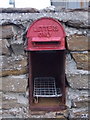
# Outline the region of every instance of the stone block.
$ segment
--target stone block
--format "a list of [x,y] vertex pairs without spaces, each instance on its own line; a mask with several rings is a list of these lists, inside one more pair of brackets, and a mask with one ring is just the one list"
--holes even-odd
[[88,99],[87,101],[81,100],[83,101],[74,101],[76,100],[72,101],[73,102],[73,106],[71,107],[78,108],[83,108],[88,107]]
[[72,55],[77,65],[77,68],[80,69],[88,70],[90,67],[90,61],[89,63],[90,59],[89,55],[90,53],[88,52],[82,53],[76,52],[74,53],[72,53]]
[[2,13],[24,13],[22,14],[27,13],[39,13],[39,10],[35,8],[1,8],[0,11]]
[[9,109],[16,108],[25,107],[25,105],[21,104],[14,100],[10,101],[3,101],[2,104],[2,109]]
[[[69,109],[74,108],[79,108],[77,109],[82,108],[89,107],[87,105],[87,102],[89,102],[88,93],[89,95],[89,90],[80,90],[71,88],[67,88],[66,91],[66,104]],[[86,103],[85,104],[85,105],[82,104]],[[84,107],[84,106],[85,106],[86,107]]]
[[11,25],[6,25],[0,26],[0,38],[2,39],[6,39],[7,37],[7,39],[15,37],[17,37],[18,34],[20,36],[22,34],[23,30],[24,29],[22,29],[17,25],[11,23]]
[[9,49],[8,49],[10,45],[9,44],[7,40],[8,39],[0,39],[0,54],[6,55],[10,55],[10,53]]
[[[25,107],[23,106],[18,108],[14,106],[14,108],[8,109],[3,109],[2,114],[3,119],[15,119],[13,118],[18,119],[22,118],[21,119],[23,120],[25,118],[29,118],[28,111],[27,107]],[[9,116],[10,116],[10,117],[9,118]]]
[[67,41],[68,49],[72,51],[85,51],[90,50],[88,44],[89,41],[87,40],[89,39],[88,36],[80,35],[72,35],[68,37],[67,36]]
[[2,56],[2,68],[0,72],[0,76],[14,75],[24,74],[27,73],[27,58],[20,55],[21,56],[14,56],[10,57]]
[[67,110],[57,111],[55,115],[57,119],[58,118],[62,118],[61,117],[65,119],[66,120],[66,118],[67,118],[69,113],[69,109],[65,109]]
[[65,24],[70,27],[73,27],[79,29],[80,28],[84,29],[88,29],[89,25],[90,24],[85,24],[85,23],[79,20],[68,20]]
[[[72,108],[79,108],[77,109],[82,108],[88,108],[88,107],[90,103],[90,96],[89,98],[87,93],[87,96],[84,92],[84,94],[82,93],[80,94],[79,92],[79,96],[73,99],[72,100]],[[88,92],[89,94],[89,91]]]
[[10,70],[4,70],[0,71],[0,76],[4,76],[15,75],[20,75],[28,73],[27,72],[27,68],[25,66],[24,68],[20,68],[18,71],[18,69]]
[[16,118],[15,115],[12,115],[7,112],[5,114],[3,111],[2,116],[2,120],[10,119],[8,120],[12,119],[15,119]]
[[28,83],[28,80],[25,76],[24,78],[21,74],[21,76],[12,76],[6,77],[2,77],[2,91],[7,92],[24,92],[25,93],[26,92],[26,88]]
[[59,116],[59,115],[54,118],[58,119],[56,118],[63,120],[69,120],[66,118],[62,115]]
[[48,112],[44,111],[30,111],[30,113],[32,116],[35,115],[44,115]]
[[2,103],[2,108],[6,110],[7,109],[8,110],[14,108],[27,107],[28,105],[28,100],[24,95],[23,93],[15,93],[11,92],[13,93],[6,92],[4,94],[3,92]]
[[4,38],[2,39],[11,38],[13,37],[13,33],[12,26],[10,25],[6,25],[4,26],[0,26],[0,37],[1,39]]
[[24,54],[24,45],[23,41],[24,43],[23,38],[23,29],[21,29],[21,28],[17,26],[13,26],[13,32],[14,36],[12,40],[8,40],[10,43],[13,53],[16,55]]
[[12,49],[14,54],[17,55],[23,55],[24,53],[24,48],[23,43],[19,44],[18,43],[14,43],[12,44],[11,45]]
[[68,120],[66,119],[68,115],[68,110],[64,110],[62,111],[57,111],[53,112],[43,111],[30,111],[31,116],[34,117],[32,116],[40,117],[41,116],[43,118],[49,118],[47,119],[54,118],[54,119],[57,118],[55,119],[59,118],[63,120]]
[[8,101],[2,101],[2,109],[10,109],[16,107],[17,108],[22,106],[19,104],[14,100],[10,101],[12,100]]
[[76,109],[74,108],[70,110],[69,120],[70,118],[70,120],[75,119],[82,119],[89,120],[89,117],[88,108],[83,108],[77,109],[79,108]]
[[67,79],[67,80],[71,88],[76,89],[90,89],[89,86],[89,79],[88,81],[89,75],[87,74],[68,74],[66,75]]

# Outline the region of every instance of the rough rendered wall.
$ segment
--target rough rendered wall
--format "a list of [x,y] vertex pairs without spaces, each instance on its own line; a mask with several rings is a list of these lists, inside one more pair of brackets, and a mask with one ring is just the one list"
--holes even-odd
[[[63,118],[67,119],[74,118],[88,118],[88,104],[89,100],[88,93],[89,89],[88,78],[89,74],[88,71],[88,67],[90,67],[90,63],[88,61],[88,51],[90,50],[88,46],[89,33],[87,28],[90,28],[88,24],[88,12],[86,11],[65,11],[63,10],[59,12],[51,11],[35,11],[32,13],[26,11],[26,13],[22,12],[23,13],[14,12],[16,13],[0,13],[0,64],[1,67],[0,72],[0,115],[4,118],[57,118]],[[27,88],[28,84],[27,71],[27,53],[25,53],[24,49],[26,38],[26,33],[28,28],[33,21],[44,16],[51,17],[58,19],[62,24],[65,29],[65,30],[67,37],[67,44],[68,48],[66,58],[66,73],[67,81],[69,85],[66,89],[66,95],[67,93],[66,100],[67,110],[55,112],[32,112],[28,110],[28,105],[29,107],[27,92],[28,94]]]

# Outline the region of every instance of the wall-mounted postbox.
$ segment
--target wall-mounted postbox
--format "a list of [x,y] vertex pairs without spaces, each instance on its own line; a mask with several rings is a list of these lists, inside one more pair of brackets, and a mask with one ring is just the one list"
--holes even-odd
[[65,33],[63,28],[61,24],[56,19],[50,18],[41,18],[32,23],[28,30],[27,35],[28,40],[27,41],[27,47],[26,49],[28,52],[29,75],[29,95],[30,109],[33,110],[43,110],[52,111],[65,109],[65,48]]
[[31,51],[35,51],[48,50],[61,50],[65,49],[65,33],[63,29],[61,24],[57,21],[55,19],[49,18],[42,18],[38,20],[33,23],[28,30],[27,36],[28,40],[28,45],[27,49]]

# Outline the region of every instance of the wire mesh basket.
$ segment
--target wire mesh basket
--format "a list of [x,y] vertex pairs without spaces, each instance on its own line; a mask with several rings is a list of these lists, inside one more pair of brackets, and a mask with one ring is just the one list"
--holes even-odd
[[62,96],[60,88],[56,88],[55,78],[53,77],[36,77],[38,78],[34,78],[34,91],[33,96],[36,97],[58,97]]

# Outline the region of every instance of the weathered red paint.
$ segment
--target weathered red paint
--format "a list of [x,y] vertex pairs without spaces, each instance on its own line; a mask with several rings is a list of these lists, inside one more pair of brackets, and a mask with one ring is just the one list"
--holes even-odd
[[39,19],[34,22],[33,23],[29,28],[27,33],[28,43],[27,50],[30,51],[34,51],[49,50],[64,50],[65,48],[65,33],[61,24],[56,20],[52,18],[45,18],[47,17]]

